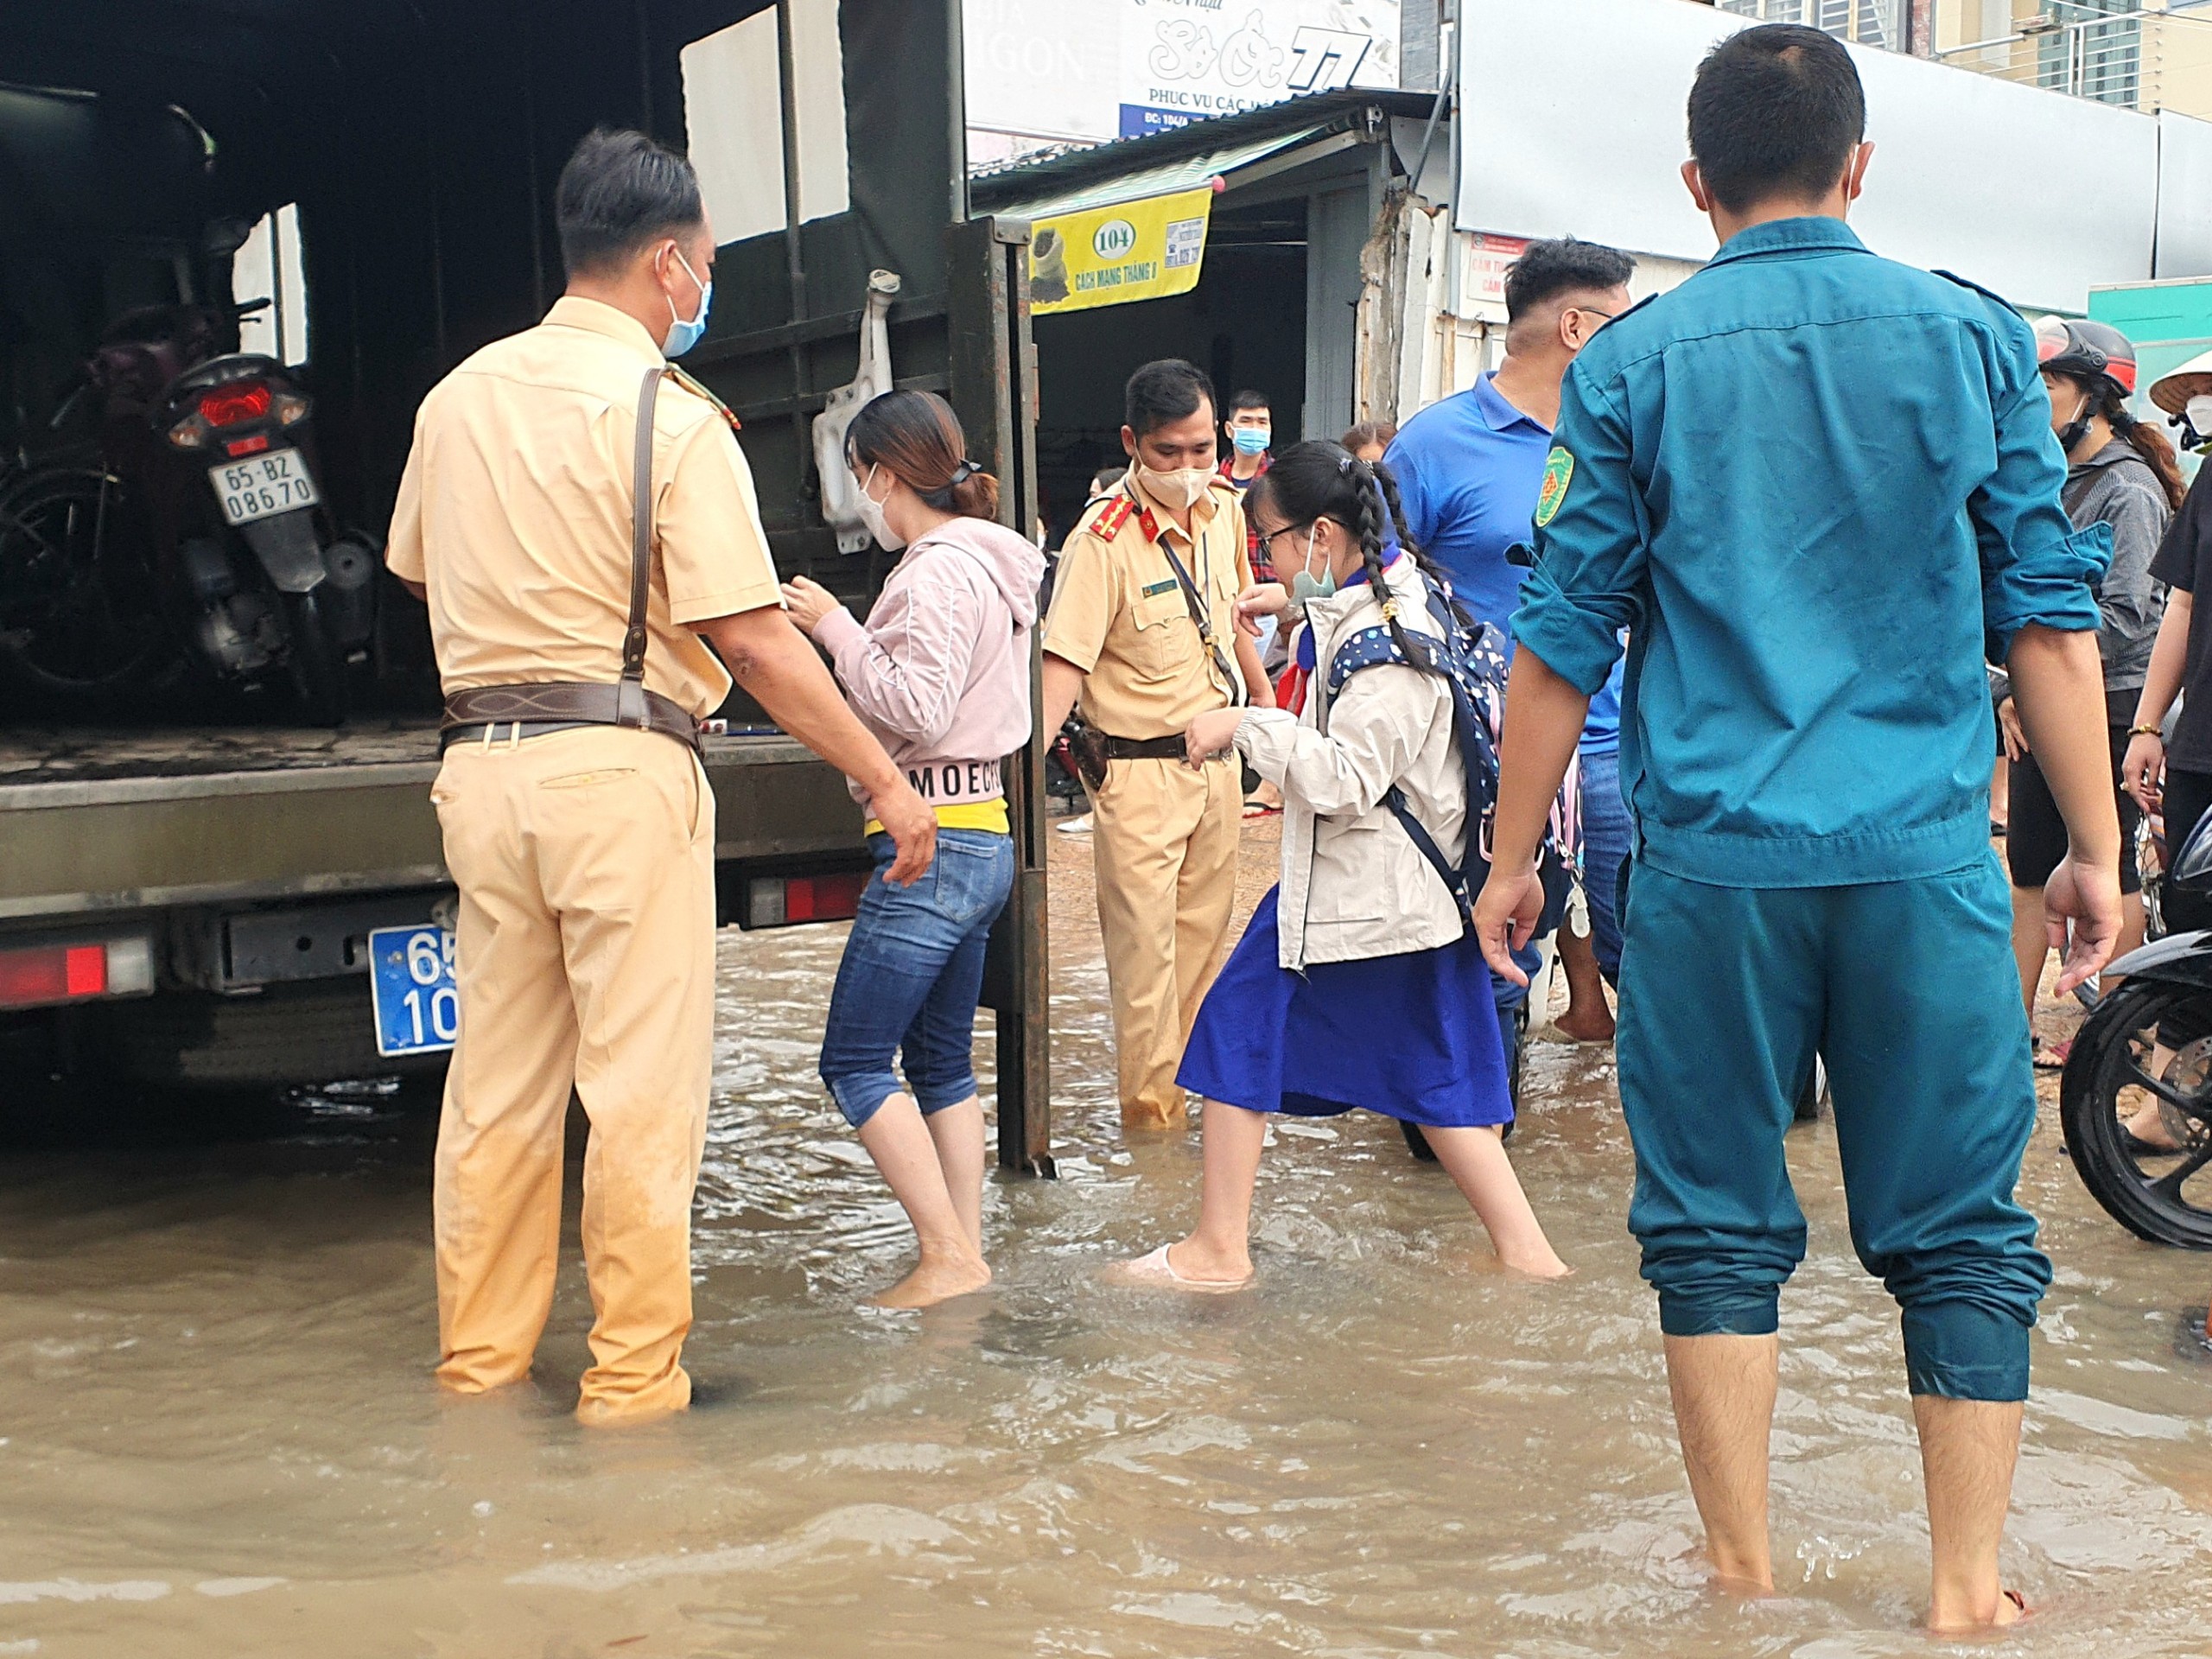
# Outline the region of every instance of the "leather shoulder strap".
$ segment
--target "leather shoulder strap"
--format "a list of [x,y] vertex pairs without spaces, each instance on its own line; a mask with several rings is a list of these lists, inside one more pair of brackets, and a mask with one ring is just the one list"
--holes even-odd
[[[668,370],[663,365],[646,370],[640,388],[636,417],[631,583],[621,677],[626,688],[634,683],[641,691],[647,639],[645,622],[650,588],[653,512],[652,468],[656,410],[660,385]],[[628,713],[626,691],[618,712],[618,724],[644,724],[645,710],[641,695],[637,700],[637,721],[619,717]]]

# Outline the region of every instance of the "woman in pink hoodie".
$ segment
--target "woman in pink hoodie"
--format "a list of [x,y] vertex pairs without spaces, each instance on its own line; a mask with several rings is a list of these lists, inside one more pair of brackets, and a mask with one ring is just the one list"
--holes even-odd
[[965,437],[949,404],[933,394],[900,391],[874,398],[852,421],[846,457],[861,487],[862,512],[881,547],[906,550],[863,626],[817,583],[798,578],[783,589],[791,618],[830,658],[851,706],[937,812],[940,829],[932,867],[910,887],[892,887],[885,878],[894,849],[871,814],[868,830],[877,870],[862,895],[829,1008],[819,1072],[916,1228],[920,1262],[878,1303],[914,1308],[982,1288],[992,1276],[982,1254],[981,1210],[985,1160],[984,1122],[971,1063],[973,1030],[988,933],[1011,892],[1015,866],[1001,777],[1002,760],[1031,736],[1030,649],[1044,562],[1036,547],[996,522],[997,483],[965,458]]

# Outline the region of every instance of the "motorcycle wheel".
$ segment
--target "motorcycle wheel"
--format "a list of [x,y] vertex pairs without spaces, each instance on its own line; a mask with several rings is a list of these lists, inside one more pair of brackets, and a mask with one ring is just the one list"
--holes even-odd
[[[2103,1209],[2126,1229],[2147,1241],[2195,1249],[2212,1249],[2212,990],[2153,982],[2126,984],[2099,1007],[2077,1034],[2061,1081],[2061,1120],[2066,1147],[2086,1187]],[[2124,1132],[2124,1122],[2153,1098],[2162,1105],[2162,1121],[2181,1146],[2174,1154],[2139,1149]]]
[[0,653],[17,683],[68,703],[99,702],[143,692],[181,663],[143,545],[133,545],[134,534],[143,534],[120,484],[96,469],[57,469],[30,474],[0,497]]
[[315,594],[309,593],[282,595],[288,634],[288,666],[303,712],[310,723],[335,727],[345,721],[348,700],[345,663],[327,629]]

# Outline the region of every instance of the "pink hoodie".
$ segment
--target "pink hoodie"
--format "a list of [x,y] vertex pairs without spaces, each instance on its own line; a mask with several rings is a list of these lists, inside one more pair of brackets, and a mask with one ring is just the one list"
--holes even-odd
[[[1036,621],[1044,557],[1029,541],[993,521],[956,517],[910,547],[890,575],[864,626],[842,607],[827,612],[812,636],[830,653],[849,704],[926,801],[934,806],[983,801],[1001,796],[1001,761],[1028,741],[1032,728],[1029,637]],[[855,783],[851,792],[867,808],[868,796]]]

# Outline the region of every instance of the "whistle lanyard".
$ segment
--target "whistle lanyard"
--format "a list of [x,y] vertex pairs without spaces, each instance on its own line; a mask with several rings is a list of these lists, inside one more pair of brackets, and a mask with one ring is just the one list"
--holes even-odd
[[1139,503],[1132,492],[1129,499],[1139,506],[1139,522],[1149,542],[1161,551],[1185,599],[1186,608],[1203,645],[1224,682],[1224,689],[1234,706],[1242,706],[1247,700],[1246,687],[1231,656],[1223,651],[1211,619],[1211,606],[1204,595],[1211,592],[1211,553],[1203,528],[1192,538],[1198,559],[1200,576],[1208,585],[1203,588],[1193,582],[1186,568],[1163,537],[1157,520],[1149,507]]

